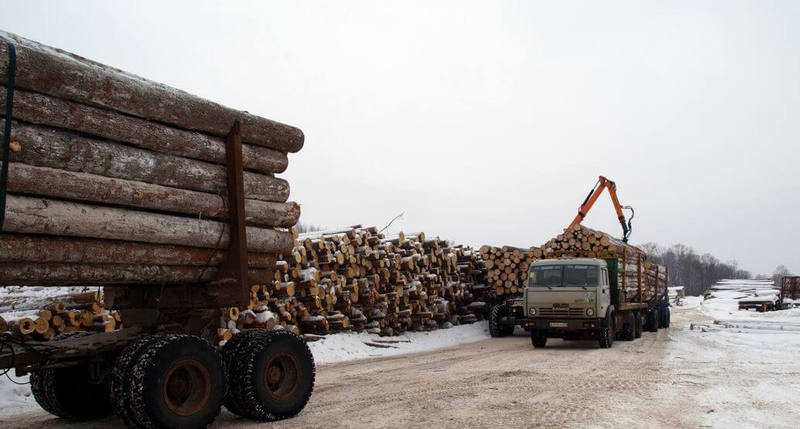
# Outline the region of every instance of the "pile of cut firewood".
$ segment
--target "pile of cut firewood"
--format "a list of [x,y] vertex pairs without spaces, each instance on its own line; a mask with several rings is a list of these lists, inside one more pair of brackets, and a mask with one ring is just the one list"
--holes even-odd
[[485,245],[480,248],[480,254],[487,272],[486,281],[493,288],[494,294],[498,297],[518,295],[523,291],[527,280],[529,267],[532,262],[542,258],[542,250],[536,247],[531,247],[527,249],[508,246],[496,247]]
[[76,288],[61,288],[70,289],[57,294],[49,293],[43,296],[36,290],[18,288],[21,289],[0,298],[0,333],[8,332],[14,337],[41,340],[49,340],[58,334],[85,331],[111,332],[122,327],[120,313],[105,309],[102,304],[102,298],[97,288],[80,290]]
[[468,247],[457,245],[419,233],[386,237],[373,227],[363,228],[357,226],[339,231],[315,232],[299,235],[297,246],[278,261],[272,282],[252,288],[250,308],[229,311],[224,314],[224,325],[220,330],[220,339],[225,340],[238,330],[253,327],[280,327],[298,332],[320,334],[345,331],[363,331],[383,335],[392,335],[409,330],[421,331],[449,327],[482,319],[487,307],[484,300],[488,289],[483,283],[485,270],[477,252]]
[[[274,175],[287,169],[287,153],[298,151],[304,143],[301,130],[217,104],[183,92],[5,32],[17,45],[16,83],[12,116],[11,135],[7,209],[0,242],[0,285],[89,285],[190,283],[212,280],[228,246],[227,156],[226,141],[237,121],[240,125],[247,237],[251,281],[271,282],[275,256],[292,248],[294,238],[290,230],[300,215],[299,205],[288,201],[289,183]],[[6,44],[0,45],[0,105],[5,105],[8,65]]]

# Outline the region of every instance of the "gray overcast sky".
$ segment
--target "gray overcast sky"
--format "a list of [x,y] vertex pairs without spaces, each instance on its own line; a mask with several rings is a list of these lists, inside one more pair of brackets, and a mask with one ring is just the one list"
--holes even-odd
[[[796,151],[800,129],[800,1],[470,2],[366,2],[36,1],[2,1],[1,28],[250,112],[300,127],[307,134],[304,150],[291,157],[286,177],[292,185],[292,198],[303,205],[303,221],[332,228],[357,223],[383,225],[400,212],[406,213],[390,230],[421,231],[469,244],[539,245],[565,228],[599,173],[617,181],[621,200],[637,209],[632,242],[683,243],[757,273],[771,273],[778,263],[800,272],[800,164]],[[617,235],[621,231],[605,195],[584,223]]]

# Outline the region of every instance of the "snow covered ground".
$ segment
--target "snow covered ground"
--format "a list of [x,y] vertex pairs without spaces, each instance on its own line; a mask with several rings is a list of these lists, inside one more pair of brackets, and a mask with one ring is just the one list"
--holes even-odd
[[[352,360],[390,356],[427,351],[473,342],[489,338],[488,325],[485,321],[472,324],[427,332],[409,332],[401,336],[393,337],[385,337],[364,333],[349,333],[329,335],[320,340],[308,343],[318,365]],[[19,383],[27,383],[29,377],[15,378],[12,371],[9,378],[5,376],[0,377],[0,423],[3,416],[12,415],[38,406],[31,395],[29,385],[25,384],[21,385],[15,384],[12,379]]]
[[443,329],[427,332],[409,332],[397,337],[385,337],[364,333],[349,333],[330,335],[321,340],[308,343],[317,364],[325,364],[366,358],[392,356],[402,354],[428,351],[473,342],[489,338],[488,325],[485,321],[467,325],[462,325],[447,329]]
[[[800,417],[800,399],[796,396],[800,388],[800,365],[796,359],[800,346],[800,308],[760,313],[753,310],[738,310],[738,300],[759,290],[762,285],[740,281],[729,283],[712,291],[712,297],[705,300],[701,297],[687,297],[679,311],[698,309],[700,317],[690,318],[688,337],[674,344],[673,353],[692,356],[692,360],[714,362],[723,367],[729,377],[725,382],[716,384],[698,401],[698,405],[709,410],[706,419],[709,427],[796,427]],[[705,375],[697,369],[697,379],[700,383]]]

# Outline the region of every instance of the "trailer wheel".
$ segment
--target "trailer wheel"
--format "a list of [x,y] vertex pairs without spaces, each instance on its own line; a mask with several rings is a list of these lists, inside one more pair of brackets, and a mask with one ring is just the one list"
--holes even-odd
[[632,341],[636,338],[635,335],[635,321],[636,317],[632,311],[625,311],[623,318],[623,328],[622,339],[625,341]]
[[225,375],[220,356],[208,342],[195,335],[166,335],[147,345],[132,369],[131,380],[130,407],[137,424],[142,427],[153,428],[204,428],[214,420],[220,411],[225,392]]
[[501,304],[492,307],[490,311],[489,328],[491,337],[503,337],[511,335],[515,327],[502,324],[501,319],[507,315],[506,307]]
[[49,368],[33,371],[30,378],[31,390],[35,400],[45,411],[62,418],[79,421],[83,421],[100,418],[111,414],[111,405],[109,401],[109,386],[106,380],[98,385],[91,382],[89,365],[80,365],[80,366]]
[[242,337],[238,353],[230,362],[228,373],[230,389],[226,403],[232,405],[231,409],[246,417],[266,421],[273,421],[291,417],[299,413],[306,405],[312,393],[315,379],[315,364],[309,348],[300,337],[288,331],[267,331],[254,329],[246,332]]
[[545,348],[547,340],[547,336],[542,332],[537,329],[533,329],[535,330],[531,330],[531,338],[532,344],[534,348]]
[[111,377],[111,402],[114,413],[128,426],[134,426],[137,424],[132,410],[130,407],[131,381],[132,371],[139,358],[145,352],[147,346],[160,340],[164,341],[167,337],[160,335],[149,336],[141,337],[128,344],[118,356],[115,362]]
[[[235,366],[237,362],[237,357],[242,353],[242,349],[248,347],[252,337],[257,336],[259,331],[255,329],[251,329],[242,331],[234,335],[231,339],[226,342],[221,351],[227,379],[231,381],[231,375],[237,370]],[[237,402],[233,400],[233,396],[229,390],[233,387],[229,381],[224,404],[230,412],[243,417],[249,417],[245,412],[238,408]]]
[[653,309],[647,312],[646,317],[646,322],[645,329],[650,332],[658,332],[658,309]]
[[644,320],[643,321],[643,316],[640,312],[636,312],[634,315],[635,322],[634,329],[634,337],[639,339],[642,335]]
[[668,306],[664,308],[665,318],[665,323],[663,327],[665,328],[669,328],[670,324],[671,312]]
[[614,319],[609,312],[606,322],[599,332],[599,338],[598,340],[600,348],[608,348],[612,347],[614,339],[615,333]]

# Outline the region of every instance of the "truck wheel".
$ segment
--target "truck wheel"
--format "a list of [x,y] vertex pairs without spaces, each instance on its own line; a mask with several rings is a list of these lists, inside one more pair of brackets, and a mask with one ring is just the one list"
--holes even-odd
[[109,386],[107,381],[97,384],[90,382],[90,369],[88,365],[67,367],[49,368],[33,371],[30,378],[31,390],[35,400],[45,411],[62,418],[79,421],[83,421],[105,417],[111,413],[111,405],[109,401]]
[[531,338],[532,344],[534,348],[545,348],[547,340],[547,336],[543,333],[542,333],[537,330],[531,330]]
[[153,428],[203,428],[212,423],[220,411],[225,392],[225,375],[220,356],[208,342],[196,336],[172,334],[163,336],[145,347],[131,371],[130,408],[137,424],[142,427]]
[[624,322],[623,327],[622,339],[625,341],[633,341],[635,338],[635,317],[632,311],[626,311],[623,317]]
[[231,409],[243,416],[264,421],[272,421],[288,418],[297,414],[304,408],[312,393],[315,379],[315,364],[309,348],[300,337],[288,331],[269,331],[253,329],[245,332],[238,347],[236,356],[229,356],[228,374],[230,389],[226,403],[231,405]]
[[[242,351],[242,349],[249,346],[252,337],[257,336],[259,331],[255,329],[251,329],[242,331],[234,335],[231,339],[226,342],[221,351],[223,362],[226,372],[226,377],[231,381],[231,375],[236,370],[235,366],[237,357]],[[247,414],[238,408],[238,404],[233,399],[232,393],[227,392],[224,402],[225,407],[231,412],[242,417],[247,417]],[[230,382],[228,382],[229,391],[232,387]]]
[[490,335],[493,337],[504,337],[512,334],[515,327],[501,324],[501,319],[507,316],[506,306],[501,304],[492,307],[490,311],[489,327]]
[[111,376],[111,402],[114,413],[128,426],[135,426],[136,424],[133,412],[130,407],[131,380],[132,372],[134,366],[148,345],[160,340],[163,341],[165,337],[160,335],[152,335],[138,338],[129,344],[117,357]]
[[643,327],[644,322],[642,314],[638,312],[636,312],[634,316],[635,321],[634,330],[634,337],[639,339],[642,335]]
[[600,329],[600,334],[598,339],[600,348],[608,348],[612,347],[614,339],[615,333],[615,328],[612,315],[610,313],[606,321],[605,326]]
[[645,327],[647,331],[652,332],[658,332],[658,309],[654,309],[647,312],[646,319],[646,325]]
[[669,328],[670,324],[671,312],[669,308],[670,307],[665,307],[665,321],[664,328]]

